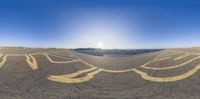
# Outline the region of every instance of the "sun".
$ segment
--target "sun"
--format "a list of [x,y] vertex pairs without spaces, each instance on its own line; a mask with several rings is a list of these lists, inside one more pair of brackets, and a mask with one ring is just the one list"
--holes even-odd
[[98,48],[101,48],[102,49],[104,45],[102,42],[99,42],[98,44]]

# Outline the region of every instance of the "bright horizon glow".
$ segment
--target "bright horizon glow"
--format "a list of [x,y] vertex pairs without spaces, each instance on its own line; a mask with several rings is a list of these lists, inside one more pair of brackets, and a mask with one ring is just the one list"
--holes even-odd
[[104,43],[102,47],[105,49],[142,49],[151,48],[149,49],[158,48],[186,48],[196,46],[200,46],[200,39],[199,41],[200,33],[200,2],[188,0],[181,2],[178,0],[150,0],[146,1],[142,0],[113,0],[95,0],[86,0],[82,1],[72,0],[62,0],[38,1],[36,0],[32,1],[18,0],[15,2],[3,0],[0,4],[1,8],[0,23],[0,46],[12,46],[37,47],[41,47],[45,48],[49,47],[66,48],[97,48],[100,41]]
[[100,42],[98,44],[98,48],[99,48],[103,49],[104,47],[104,43]]
[[[95,11],[84,11],[80,10],[76,11],[73,12],[74,16],[72,21],[71,19],[70,22],[65,23],[63,23],[67,25],[63,28],[65,35],[66,38],[69,38],[69,33],[70,35],[70,41],[66,41],[70,43],[70,45],[66,47],[71,48],[80,48],[78,47],[87,48],[94,48],[113,49],[128,49],[136,47],[136,42],[134,42],[137,36],[136,32],[132,30],[131,29],[135,29],[132,27],[130,30],[130,24],[128,20],[125,17],[125,15],[117,15],[120,13],[113,11],[104,11],[103,13],[101,9],[98,13]],[[77,16],[80,12],[84,12],[85,13],[81,15],[83,16]],[[130,37],[129,35],[130,33],[135,36]],[[104,42],[99,42],[99,41],[103,41]],[[130,40],[129,38],[131,38],[131,42]],[[124,14],[126,14],[125,11]],[[123,19],[121,18],[124,17]]]

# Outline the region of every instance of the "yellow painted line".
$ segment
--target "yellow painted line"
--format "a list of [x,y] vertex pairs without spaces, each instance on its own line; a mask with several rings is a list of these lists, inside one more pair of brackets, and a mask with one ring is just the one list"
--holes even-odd
[[25,56],[27,54],[5,54],[8,56]]
[[55,51],[47,51],[47,52],[35,53],[29,54],[32,55],[42,55],[48,53],[53,52]]
[[142,67],[142,68],[154,70],[165,70],[178,68],[188,64],[198,59],[200,59],[200,56],[196,57],[185,62],[180,64],[168,67]]
[[141,68],[145,67],[151,63],[153,62],[151,61],[148,62],[140,66]]
[[6,56],[3,56],[3,58],[1,62],[0,63],[0,68],[4,65],[7,60],[8,55],[4,55]]
[[[25,56],[26,57],[26,61],[30,66],[33,70],[38,69],[37,61],[36,60],[32,55],[22,54],[6,54],[3,58],[3,59],[0,63],[0,67],[2,67],[5,63],[7,61],[7,57],[10,56],[15,56],[13,57],[20,56]],[[32,58],[32,62],[31,60]]]
[[161,56],[161,51],[157,56],[152,59],[155,60],[159,57]]
[[156,62],[165,60],[170,58],[172,57],[164,57],[159,59],[157,58],[161,56],[161,51],[160,54],[153,58],[154,59],[140,66],[140,67],[144,68],[142,67],[145,67],[153,62]]
[[85,61],[81,60],[81,62],[82,62],[90,67],[94,68],[94,67],[98,68],[97,67],[90,64]]
[[41,55],[45,53],[31,53],[33,54],[28,54],[31,55]]
[[60,64],[65,63],[69,63],[78,62],[79,60],[66,61],[55,61],[50,58],[47,54],[42,54],[46,56],[48,60],[52,63],[56,63]]
[[[200,69],[200,64],[195,67],[187,72],[180,75],[168,77],[160,77],[150,76],[145,72],[138,70],[134,68],[133,69],[121,70],[109,70],[101,68],[97,70],[96,71],[97,67],[94,67],[96,66],[90,64],[76,56],[77,55],[71,54],[76,57],[77,57],[80,61],[84,63],[90,67],[92,67],[91,69],[83,70],[79,71],[75,73],[65,75],[51,76],[48,77],[49,80],[61,83],[80,83],[85,82],[90,80],[98,73],[102,71],[107,72],[116,73],[120,73],[133,71],[141,76],[143,79],[154,82],[158,82],[162,83],[167,82],[172,82],[182,80],[187,78],[191,76],[195,73]],[[192,62],[195,60],[200,58],[200,56],[199,56],[181,64],[164,68],[160,68],[157,70],[161,70],[177,68]],[[144,67],[146,66],[152,62],[154,62],[164,60],[172,57],[167,57],[165,58],[157,59],[155,58],[151,61],[150,61],[140,67],[150,68],[148,67]],[[87,76],[80,78],[73,78],[75,77],[86,72],[92,71],[92,70],[96,70],[87,74]],[[180,57],[183,58],[183,57],[184,56]]]
[[78,59],[81,63],[82,62],[92,68],[98,68],[96,66],[92,65],[85,61],[81,59],[77,56],[71,53],[71,55]]
[[[25,55],[26,59],[26,61],[33,70],[39,69],[38,68],[38,66],[36,58],[31,55]],[[31,62],[31,60],[32,60],[32,61]]]
[[77,58],[78,60],[82,60],[83,61],[82,59],[75,55],[76,54],[71,53],[70,56]]
[[96,70],[90,73],[86,73],[88,74],[84,77],[79,78],[75,78],[65,77],[65,75],[57,76],[49,76],[48,79],[49,80],[56,82],[63,83],[81,83],[91,80],[94,76],[102,71],[103,70],[99,69],[97,70]]
[[189,53],[185,53],[185,54],[178,57],[173,60],[177,60],[185,58],[191,55]]
[[55,77],[60,78],[58,77],[63,78],[72,78],[87,72],[93,71],[94,70],[98,68],[91,68],[89,69],[81,70],[74,73],[63,75],[56,76],[52,76],[50,77]]
[[189,71],[183,74],[177,76],[167,77],[156,77],[150,76],[145,72],[135,69],[132,69],[133,71],[140,75],[143,79],[154,82],[172,82],[182,80],[187,78],[191,76],[199,70],[200,70],[200,64],[198,65]]
[[146,65],[152,64],[150,63],[161,61],[166,60],[172,57],[164,57],[166,58],[157,59],[150,61],[146,63],[141,66],[140,67],[144,68],[148,66]]
[[163,58],[157,59],[153,61],[153,62],[166,60],[172,58],[170,57],[165,57]]
[[[187,72],[177,76],[165,77],[158,77],[150,76],[145,72],[138,70],[134,68],[125,70],[111,70],[95,67],[97,66],[92,65],[73,54],[70,56],[77,58],[77,60],[75,59],[71,61],[54,61],[49,57],[47,53],[35,53],[33,54],[28,54],[30,55],[24,54],[5,54],[7,55],[0,54],[0,58],[2,58],[1,62],[0,63],[0,67],[2,67],[5,63],[7,61],[7,57],[10,56],[25,56],[27,62],[33,70],[38,69],[37,61],[35,57],[33,57],[33,55],[37,55],[42,54],[40,55],[45,55],[50,62],[55,63],[68,63],[75,62],[79,61],[82,62],[88,66],[92,68],[84,70],[81,70],[77,72],[65,75],[55,75],[57,76],[52,75],[48,76],[48,78],[49,80],[61,83],[80,83],[85,82],[90,80],[97,74],[103,71],[105,72],[116,73],[121,73],[133,71],[140,75],[143,79],[150,81],[157,82],[172,82],[182,80],[187,78],[191,76],[195,73],[200,69],[200,65],[198,65],[192,69]],[[158,68],[146,67],[148,65],[153,62],[155,62],[165,60],[172,57],[167,57],[156,59],[161,56],[159,54],[157,57],[141,66],[142,67],[147,69],[158,70],[174,69],[175,68],[181,67],[194,61],[195,60],[200,59],[200,56],[196,57],[178,65],[167,67],[162,68]],[[87,74],[87,76],[78,78],[74,78],[84,73],[87,73]],[[175,60],[183,58],[188,56],[188,53],[186,53],[186,54],[179,57],[175,59]],[[56,55],[56,57],[65,58],[65,57],[60,56]],[[195,53],[191,53],[189,54],[200,55],[196,53]],[[94,71],[92,72],[89,71]],[[91,72],[89,73],[88,73],[87,72]]]
[[[54,54],[62,56],[61,53],[57,53],[59,52],[58,51],[51,51],[53,52],[49,52],[46,54]],[[62,52],[63,51],[59,51],[60,52]],[[62,53],[65,53],[66,54],[65,52]]]
[[74,60],[70,61],[51,61],[51,63],[55,63],[60,64],[70,63],[79,62],[79,60]]
[[132,71],[132,69],[122,70],[111,70],[100,68],[103,70],[101,71],[112,73],[123,73]]
[[53,51],[47,51],[47,52],[35,53],[29,54],[32,55],[41,55],[46,53],[55,52]]
[[64,57],[53,54],[49,54],[48,52],[48,55],[54,56],[59,58],[66,59],[73,59],[75,58],[68,57]]
[[[143,79],[154,82],[172,82],[180,80],[186,79],[186,78],[191,76],[195,73],[200,69],[200,65],[197,65],[196,67],[189,71],[183,74],[177,76],[167,77],[158,77],[150,76],[145,72],[135,69],[136,68],[125,70],[112,70],[102,69],[101,67],[101,71],[109,72],[114,73],[118,73],[129,72],[131,70],[135,72],[140,75]],[[184,63],[180,64],[180,66],[185,65],[183,64],[187,64],[195,60],[196,59],[200,58],[198,57],[199,58],[195,58],[188,61]],[[89,65],[93,67],[96,67],[92,65],[82,60],[84,62]],[[149,61],[151,62],[147,62],[146,64],[148,64],[153,61]],[[155,61],[159,61],[160,59],[158,60],[152,60]],[[170,68],[172,68],[171,66]],[[174,66],[173,68],[175,68]],[[178,68],[177,66],[176,68]],[[61,77],[60,79],[62,79]]]

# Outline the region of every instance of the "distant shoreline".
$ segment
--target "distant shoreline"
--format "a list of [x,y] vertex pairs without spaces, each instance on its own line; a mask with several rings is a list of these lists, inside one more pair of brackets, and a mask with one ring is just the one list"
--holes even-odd
[[102,49],[88,48],[79,48],[77,49],[72,49],[73,51],[86,54],[98,56],[111,55],[135,55],[142,54],[146,53],[160,51],[164,49]]

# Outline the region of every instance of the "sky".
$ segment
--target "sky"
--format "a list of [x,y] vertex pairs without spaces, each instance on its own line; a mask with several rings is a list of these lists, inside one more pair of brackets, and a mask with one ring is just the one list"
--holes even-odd
[[134,49],[157,48],[174,48],[200,46],[200,2],[192,0],[0,0],[0,46],[14,46],[37,47],[79,48],[95,47],[107,49]]

